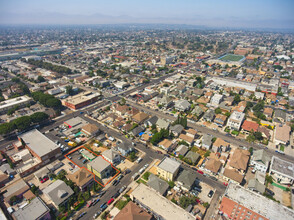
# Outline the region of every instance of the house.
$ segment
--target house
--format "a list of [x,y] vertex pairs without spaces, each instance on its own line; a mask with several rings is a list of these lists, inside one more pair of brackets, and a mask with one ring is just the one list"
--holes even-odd
[[225,124],[227,117],[227,116],[221,114],[217,114],[214,119],[214,123],[219,127],[222,128]]
[[149,115],[143,112],[141,112],[137,114],[132,117],[133,120],[139,124],[143,123],[147,118],[148,120]]
[[176,149],[174,153],[176,156],[183,155],[181,156],[185,156],[189,149],[187,146],[183,145],[179,145]]
[[176,137],[177,137],[181,134],[184,129],[184,128],[181,124],[177,124],[175,125],[170,127],[170,132]]
[[191,105],[187,100],[179,100],[175,102],[175,109],[179,111],[183,111],[184,112],[190,109]]
[[191,128],[187,129],[189,130],[185,130],[186,135],[191,137],[194,138],[196,137],[197,133],[197,131]]
[[138,126],[134,128],[131,132],[132,135],[134,136],[138,136],[139,134],[145,130],[145,128],[141,126]]
[[114,218],[114,220],[150,220],[152,219],[152,215],[151,215],[147,212],[142,209],[134,203],[130,201]]
[[274,141],[275,145],[281,145],[279,144],[287,145],[289,143],[290,139],[290,133],[291,129],[290,126],[289,126],[285,124],[284,125],[280,124],[281,125],[276,126],[274,134]]
[[147,127],[152,127],[154,124],[155,126],[158,119],[158,117],[156,116],[152,116],[152,117],[148,119],[144,122],[144,126]]
[[163,119],[159,118],[156,123],[156,125],[158,129],[158,130],[165,129],[167,130],[169,128],[170,124],[169,122]]
[[213,136],[209,134],[204,134],[202,138],[202,147],[208,149],[206,150],[210,150],[212,143]]
[[74,193],[72,189],[64,182],[63,181],[58,179],[50,184],[44,189],[42,190],[44,195],[45,195],[50,202],[57,208],[61,205],[65,205],[68,200]]
[[173,101],[172,98],[171,98],[167,96],[163,96],[159,101],[159,103],[157,103],[165,108],[168,108],[172,106],[173,105]]
[[109,149],[105,151],[102,154],[102,155],[104,158],[105,159],[111,163],[113,164],[118,163],[119,163],[121,158],[120,157],[119,153],[115,152],[113,149]]
[[21,207],[13,213],[12,214],[13,219],[16,220],[51,220],[50,210],[44,202],[38,197],[37,197],[33,199],[26,205]]
[[273,109],[268,107],[264,108],[263,114],[268,118],[272,118],[273,113]]
[[190,147],[193,143],[194,141],[194,138],[185,134],[180,134],[179,139],[183,141],[184,141],[189,144]]
[[151,173],[148,179],[147,185],[155,190],[161,195],[165,195],[169,187],[169,185],[166,181],[159,178],[155,175]]
[[270,157],[264,149],[259,149],[261,150],[257,150],[253,151],[253,154],[251,158],[250,165],[253,166],[254,166],[254,170],[257,170],[263,173],[267,173],[266,172],[269,166],[269,163],[271,159]]
[[217,159],[213,158],[209,158],[205,163],[205,171],[206,169],[209,173],[210,172],[215,175],[218,174],[218,173],[220,170],[222,166],[222,163]]
[[216,138],[215,142],[213,144],[212,148],[213,152],[225,152],[229,151],[230,147],[230,144],[222,139],[220,138]]
[[0,169],[0,186],[3,187],[6,183],[10,182],[8,181],[10,180],[8,175],[2,171]]
[[111,164],[107,161],[101,156],[99,156],[94,159],[94,160],[89,162],[87,165],[87,169],[93,173],[101,179],[106,178],[108,178],[110,176],[112,169],[112,168]]
[[84,126],[83,126],[81,131],[88,136],[95,136],[99,133],[99,129],[98,126],[97,126],[94,124],[88,124]]
[[229,164],[232,167],[240,171],[240,172],[245,173],[246,170],[248,165],[250,154],[250,152],[249,151],[237,148],[231,156]]
[[118,151],[124,156],[126,156],[135,149],[134,148],[132,145],[132,144],[125,142],[121,142],[117,147]]
[[197,153],[192,151],[190,151],[186,154],[185,158],[191,161],[192,164],[195,165],[199,159],[200,157],[201,156]]
[[22,198],[25,192],[26,193],[30,188],[22,178],[20,178],[8,184],[1,188],[1,192],[4,202],[9,203],[10,203],[10,199],[15,196],[19,198]]
[[223,99],[223,95],[219,94],[214,94],[212,98],[210,100],[210,106],[215,107],[215,108],[219,106],[220,103]]
[[236,184],[241,184],[243,182],[244,176],[239,173],[239,172],[234,169],[225,168],[223,175],[223,178],[227,181],[231,181],[235,183]]
[[173,159],[166,157],[164,157],[158,165],[157,168],[157,175],[158,175],[162,178],[169,181],[175,180],[174,179],[178,173],[180,168],[180,163],[177,161]]
[[251,190],[259,193],[262,194],[265,192],[265,188],[266,188],[264,184],[260,183],[257,179],[253,178],[254,179],[250,179],[248,182],[248,184],[247,188]]
[[193,114],[199,119],[202,115],[204,113],[203,109],[199,106],[197,106],[192,110],[192,114]]
[[167,151],[169,151],[170,147],[173,145],[172,141],[168,140],[169,139],[165,139],[159,143],[158,146]]
[[205,122],[206,121],[212,122],[215,116],[215,113],[213,109],[208,109],[204,114],[202,118]]
[[271,160],[270,168],[269,172],[270,174],[277,183],[288,185],[288,184],[292,185],[294,182],[294,163],[283,160],[278,157],[274,156],[273,156]]
[[238,130],[239,132],[242,123],[245,117],[245,113],[236,111],[234,111],[230,116],[227,123],[227,126],[231,128],[231,129]]
[[115,113],[118,115],[122,116],[127,113],[127,112],[129,109],[130,108],[126,105],[121,105],[117,103],[113,105],[112,104],[112,109],[114,112]]
[[271,137],[270,130],[269,129],[263,126],[259,126],[257,130],[259,132],[261,132],[263,138],[271,139],[269,138]]
[[263,92],[255,92],[254,95],[257,100],[263,100],[265,95],[264,94]]
[[182,190],[186,191],[190,191],[193,186],[194,186],[195,180],[196,182],[197,177],[196,173],[187,170],[183,170],[179,175],[176,182],[177,186],[181,188]]
[[274,120],[278,122],[282,122],[282,123],[286,122],[287,114],[285,111],[278,109],[276,110],[275,111],[274,116]]
[[242,125],[242,127],[241,125],[243,131],[245,132],[243,133],[249,134],[251,132],[257,132],[258,130],[259,124],[253,121],[251,121],[245,120]]
[[87,188],[91,186],[94,180],[94,176],[88,170],[84,169],[78,169],[77,171],[71,174],[66,175],[66,177],[67,179],[72,181],[73,182],[79,187],[81,191],[83,191],[87,190]]

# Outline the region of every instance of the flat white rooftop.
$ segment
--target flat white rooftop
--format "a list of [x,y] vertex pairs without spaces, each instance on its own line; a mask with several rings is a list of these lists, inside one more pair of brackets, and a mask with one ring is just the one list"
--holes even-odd
[[1,102],[0,103],[0,110],[3,109],[9,108],[11,105],[11,107],[14,106],[19,105],[25,102],[27,102],[33,100],[29,97],[25,95],[26,96],[23,96],[11,99]]
[[158,215],[162,217],[167,220],[173,219],[180,220],[193,220],[197,218],[172,202],[166,198],[157,193],[155,190],[143,184],[138,184],[140,185],[136,188],[134,190],[131,194],[131,198],[133,197],[142,204],[148,207],[149,208]]
[[261,195],[250,190],[244,188],[239,185],[234,184],[230,183],[227,188],[226,193],[225,191],[225,196],[232,200],[233,200],[243,206],[271,220],[288,219],[286,220],[294,219],[294,210],[288,208],[280,204]]

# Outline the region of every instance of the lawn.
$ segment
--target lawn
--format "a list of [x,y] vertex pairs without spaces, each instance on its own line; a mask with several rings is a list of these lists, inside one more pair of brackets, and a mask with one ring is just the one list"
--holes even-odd
[[243,57],[244,59],[244,57],[240,55],[228,54],[220,58],[219,59],[219,60],[224,61],[235,61],[233,62],[240,61]]
[[239,131],[237,131],[235,130],[230,133],[237,136],[239,135]]
[[284,147],[285,149],[284,145],[281,145],[280,147],[280,151],[284,152]]

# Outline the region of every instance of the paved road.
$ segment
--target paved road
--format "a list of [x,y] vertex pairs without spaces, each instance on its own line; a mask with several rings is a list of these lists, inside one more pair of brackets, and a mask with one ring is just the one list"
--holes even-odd
[[[216,137],[221,138],[226,141],[232,144],[239,146],[243,146],[248,148],[252,147],[255,149],[263,149],[271,156],[276,156],[281,158],[282,159],[293,162],[294,161],[294,157],[290,155],[282,155],[278,153],[271,149],[266,149],[262,146],[256,145],[258,144],[249,143],[245,140],[236,138],[232,136],[227,136],[224,134],[217,131],[215,131],[206,127],[203,127],[194,123],[192,123],[188,122],[188,126],[193,128],[199,132],[200,132],[204,134],[210,134]],[[167,114],[160,111],[156,111],[143,106],[136,103],[128,100],[127,103],[137,108],[150,114],[155,115],[161,118],[169,119],[169,120],[173,121],[177,118],[175,117]]]
[[[139,171],[146,163],[150,164],[155,159],[161,159],[165,156],[163,154],[159,154],[151,148],[147,148],[142,144],[137,144],[136,148],[144,152],[145,152],[145,156],[140,164],[134,166],[131,173],[126,175],[118,185],[119,186],[114,186],[110,185],[107,191],[98,204],[93,207],[83,209],[81,212],[85,210],[88,212],[82,219],[87,219],[92,218],[95,213],[100,210],[99,206],[110,199],[123,185],[129,185],[132,181],[131,177],[135,173]],[[224,193],[226,187],[220,182],[212,179],[196,172],[189,166],[183,163],[182,167],[192,172],[196,173],[197,178],[201,181],[213,187],[216,191],[215,196],[217,198]],[[115,138],[130,143],[131,141],[121,134],[115,130],[107,127],[102,126],[100,123],[87,117],[82,114],[82,118],[90,123],[96,124],[102,131],[109,134]],[[215,199],[208,210],[209,213],[213,213],[216,207],[215,206],[217,203],[218,199]]]

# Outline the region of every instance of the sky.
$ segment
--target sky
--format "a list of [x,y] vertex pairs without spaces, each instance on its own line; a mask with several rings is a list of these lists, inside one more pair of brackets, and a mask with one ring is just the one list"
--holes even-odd
[[189,24],[202,25],[210,27],[229,27],[266,28],[294,28],[294,0],[241,0],[160,0],[63,0],[0,0],[0,24],[93,24],[128,23],[148,23],[181,24]]

